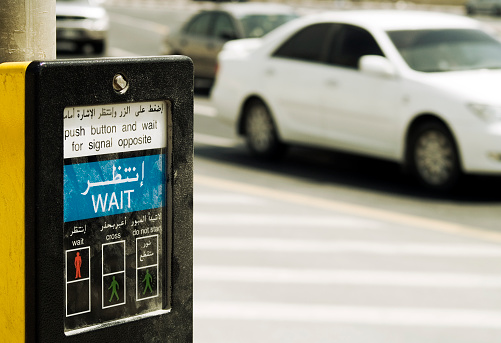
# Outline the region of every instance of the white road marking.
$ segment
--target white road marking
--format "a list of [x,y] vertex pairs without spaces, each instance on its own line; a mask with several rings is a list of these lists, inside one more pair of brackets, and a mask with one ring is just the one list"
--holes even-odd
[[194,174],[194,180],[195,184],[261,197],[305,206],[323,209],[341,212],[347,215],[353,215],[370,219],[395,223],[407,227],[411,226],[451,234],[498,242],[501,242],[501,233],[480,228],[453,223],[407,214],[395,212],[388,210],[374,208],[361,205],[353,204],[306,195],[239,182],[228,180],[198,174]]
[[350,306],[316,305],[272,303],[246,302],[226,302],[194,301],[194,319],[246,320],[259,321],[318,323],[341,323],[371,325],[414,326],[437,327],[480,328],[501,329],[501,311],[432,308],[404,308]]
[[194,246],[195,250],[215,251],[276,252],[311,253],[350,253],[384,255],[418,256],[463,257],[497,257],[501,256],[501,248],[495,246],[485,245],[461,244],[431,244],[402,242],[386,243],[363,241],[345,241],[341,240],[329,241],[290,239],[263,238],[245,237],[212,237],[196,236],[194,239]]
[[199,115],[209,117],[216,117],[217,113],[217,111],[213,106],[203,105],[196,102],[195,101],[194,107],[194,111],[196,115]]
[[195,193],[194,198],[194,203],[199,205],[206,204],[253,204],[260,205],[265,204],[268,202],[259,198],[244,195],[227,193],[213,193],[207,194]]
[[124,25],[147,31],[153,32],[160,35],[166,35],[169,31],[169,27],[158,23],[130,16],[116,13],[110,13],[110,17],[111,21]]
[[107,49],[108,55],[108,56],[113,57],[127,57],[140,56],[132,52],[115,47],[110,47]]
[[264,267],[199,265],[194,267],[194,279],[198,281],[225,282],[236,282],[268,284],[327,285],[354,285],[408,287],[462,288],[501,288],[501,276],[462,273],[418,272],[375,270],[342,270],[320,269],[301,269]]
[[237,145],[237,140],[233,139],[220,137],[216,136],[203,134],[194,132],[194,142],[197,143],[217,146],[222,147],[233,147]]
[[375,229],[383,227],[383,223],[376,221],[344,216],[339,216],[309,217],[302,215],[294,215],[290,214],[278,215],[273,215],[249,213],[230,213],[222,215],[218,213],[206,213],[194,212],[194,225],[204,225],[235,226],[233,227],[243,226],[268,225],[277,227],[290,226],[302,226],[306,229],[310,227],[331,227],[334,229],[343,228],[366,229]]

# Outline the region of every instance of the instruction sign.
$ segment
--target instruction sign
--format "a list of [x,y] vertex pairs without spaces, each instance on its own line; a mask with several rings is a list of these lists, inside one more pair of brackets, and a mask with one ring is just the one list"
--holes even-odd
[[118,104],[103,106],[69,107],[64,110],[64,157],[68,158],[126,152],[160,148],[165,148],[167,139],[166,122],[165,116],[167,103],[159,101],[158,102]]
[[151,315],[163,309],[163,297],[168,269],[164,247],[166,247],[167,189],[166,185],[168,146],[167,127],[170,110],[170,102],[154,101],[93,106],[68,107],[64,109],[64,221],[63,246],[65,257],[65,332],[70,334],[104,324],[108,325]]

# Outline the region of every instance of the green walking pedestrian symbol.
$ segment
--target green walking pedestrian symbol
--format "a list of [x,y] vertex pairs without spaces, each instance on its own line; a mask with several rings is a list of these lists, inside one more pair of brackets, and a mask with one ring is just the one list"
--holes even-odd
[[113,280],[109,288],[107,289],[112,289],[112,293],[110,298],[109,301],[110,302],[111,302],[114,296],[115,294],[118,301],[119,300],[119,296],[117,292],[117,287],[119,290],[119,285],[117,281],[115,280],[115,276],[113,276]]
[[143,294],[143,295],[145,294],[147,289],[149,288],[150,289],[150,293],[154,293],[153,292],[151,285],[151,282],[153,278],[152,277],[148,269],[146,272],[145,278],[141,281],[146,283],[145,288]]

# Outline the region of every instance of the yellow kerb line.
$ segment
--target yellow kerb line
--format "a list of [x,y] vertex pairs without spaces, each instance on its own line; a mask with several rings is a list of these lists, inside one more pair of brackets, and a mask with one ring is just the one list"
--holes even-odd
[[481,228],[462,225],[439,220],[431,219],[408,214],[404,214],[380,209],[376,209],[365,206],[324,199],[311,196],[298,194],[290,192],[221,179],[213,177],[195,174],[194,179],[195,184],[248,194],[300,205],[335,211],[355,216],[384,221],[406,226],[417,227],[438,232],[469,237],[481,240],[485,240],[493,242],[501,242],[501,233],[496,232]]

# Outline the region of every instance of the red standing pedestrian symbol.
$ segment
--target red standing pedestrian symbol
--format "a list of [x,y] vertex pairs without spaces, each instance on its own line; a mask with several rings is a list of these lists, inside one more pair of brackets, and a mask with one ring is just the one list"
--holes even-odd
[[74,263],[76,270],[76,274],[75,279],[83,277],[81,275],[81,271],[82,259],[79,252],[77,252],[76,255],[74,262]]

